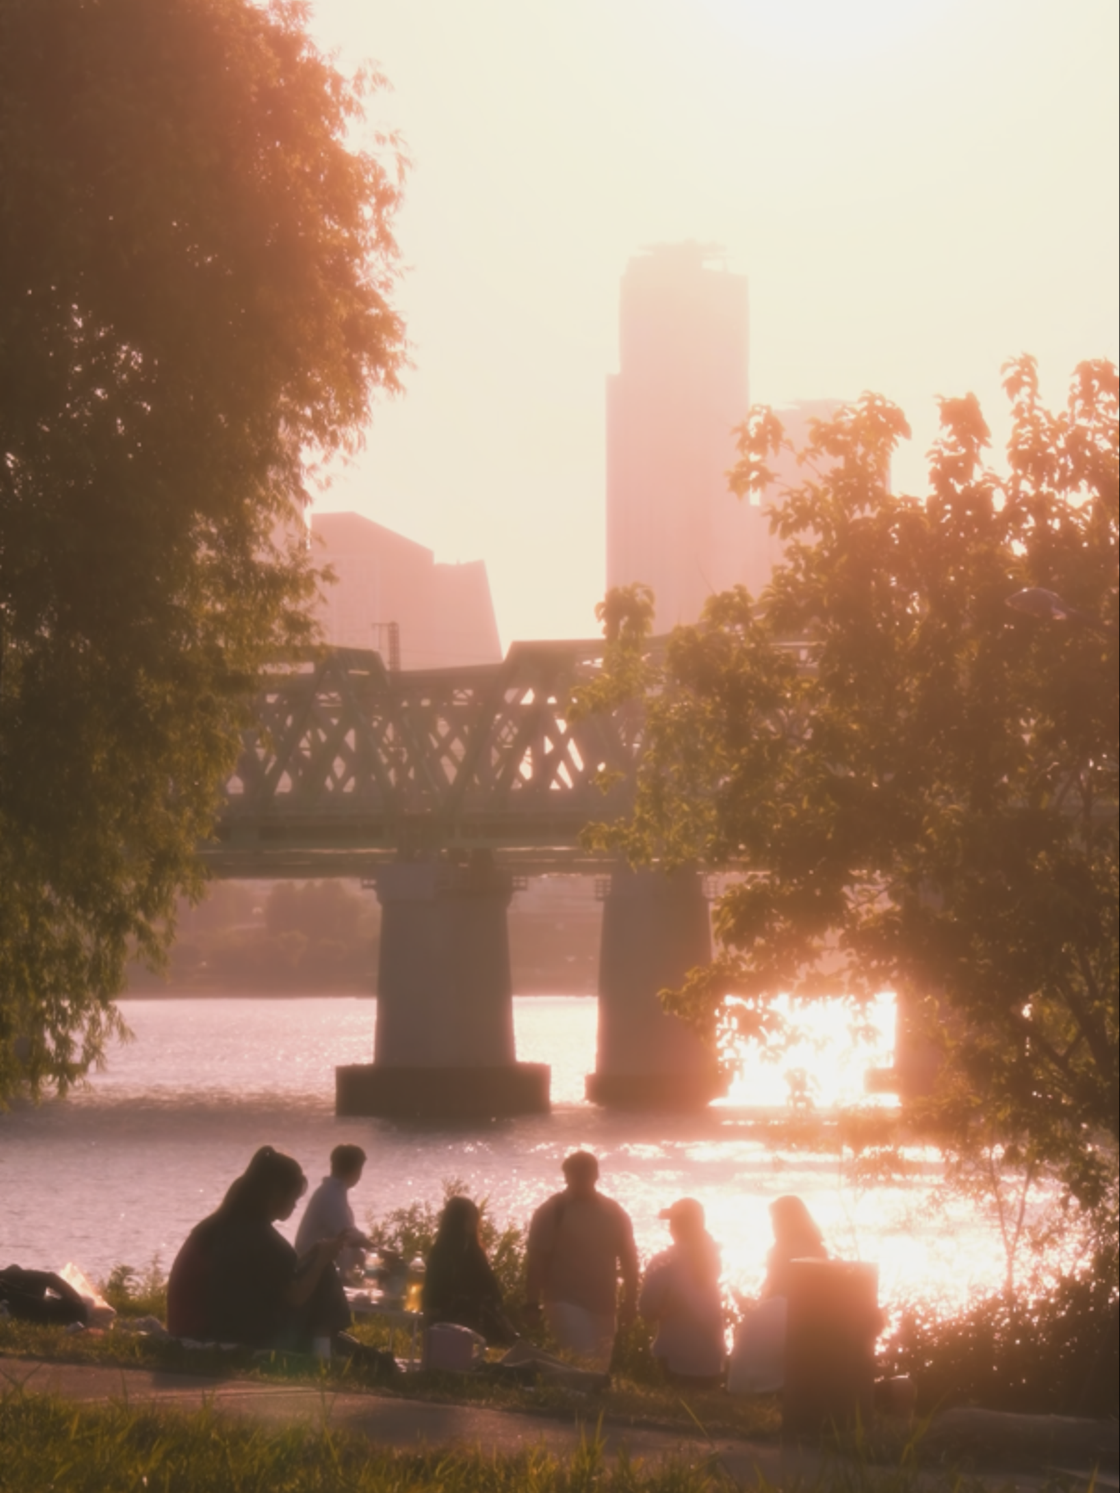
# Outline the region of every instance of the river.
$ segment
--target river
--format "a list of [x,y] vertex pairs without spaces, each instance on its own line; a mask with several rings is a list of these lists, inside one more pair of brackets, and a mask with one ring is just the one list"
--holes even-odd
[[[561,1185],[559,1161],[571,1148],[591,1148],[601,1160],[601,1186],[629,1209],[643,1256],[669,1242],[657,1210],[683,1194],[700,1198],[723,1251],[727,1282],[743,1290],[758,1286],[769,1242],[768,1203],[782,1192],[803,1194],[835,1254],[878,1261],[883,1301],[918,1295],[952,1304],[1000,1279],[1004,1261],[996,1235],[961,1203],[947,1213],[929,1206],[937,1169],[932,1159],[905,1183],[860,1189],[847,1180],[836,1156],[774,1151],[759,1138],[746,1102],[773,1102],[784,1091],[781,1072],[758,1063],[745,1072],[728,1099],[697,1115],[639,1115],[600,1110],[582,1101],[583,1077],[594,1065],[596,1004],[590,998],[534,997],[514,1001],[518,1057],[552,1064],[552,1114],[475,1125],[407,1124],[374,1119],[338,1119],[333,1112],[333,1068],[371,1058],[375,1000],[341,997],[262,999],[162,997],[121,1003],[135,1040],[112,1048],[106,1069],[67,1099],[19,1105],[0,1117],[0,1262],[56,1268],[72,1260],[97,1280],[122,1261],[141,1269],[157,1256],[166,1270],[190,1227],[211,1209],[257,1145],[267,1142],[298,1157],[313,1184],[325,1173],[330,1148],[343,1139],[362,1144],[370,1159],[352,1199],[359,1222],[415,1199],[440,1200],[445,1180],[458,1177],[475,1198],[487,1197],[495,1219],[525,1221],[538,1202]],[[884,1057],[873,1045],[859,1052],[837,1037],[812,1053],[824,1103],[857,1091],[863,1066]]]

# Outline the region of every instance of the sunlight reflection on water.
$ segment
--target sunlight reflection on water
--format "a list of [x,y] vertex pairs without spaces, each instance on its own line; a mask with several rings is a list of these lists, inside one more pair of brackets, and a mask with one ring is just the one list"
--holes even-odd
[[[296,1155],[314,1182],[325,1172],[328,1152],[342,1138],[362,1143],[371,1159],[353,1200],[359,1220],[415,1198],[440,1199],[444,1179],[457,1177],[477,1196],[488,1196],[496,1218],[524,1221],[535,1205],[560,1185],[558,1161],[576,1145],[589,1147],[602,1159],[603,1187],[629,1209],[645,1256],[668,1242],[656,1212],[677,1195],[694,1195],[704,1203],[731,1284],[750,1291],[760,1281],[769,1240],[768,1203],[782,1192],[804,1195],[836,1254],[879,1261],[882,1299],[921,1294],[953,1301],[1002,1277],[999,1240],[962,1203],[946,1214],[929,1210],[936,1165],[928,1161],[906,1183],[861,1190],[843,1178],[836,1157],[773,1152],[753,1134],[743,1102],[778,1104],[787,1091],[779,1069],[759,1062],[741,1079],[732,1098],[699,1115],[637,1115],[603,1112],[583,1102],[583,1077],[594,1065],[596,1006],[593,998],[535,997],[514,1002],[519,1058],[552,1064],[553,1114],[473,1126],[402,1124],[372,1119],[340,1120],[333,1114],[333,1070],[336,1064],[370,1061],[375,1004],[370,998],[130,1000],[121,1007],[137,1040],[112,1051],[108,1069],[70,1099],[0,1115],[0,1261],[56,1266],[71,1258],[96,1277],[123,1261],[140,1267],[158,1253],[166,1268],[191,1225],[213,1207],[255,1147],[267,1141]],[[842,1030],[814,1059],[828,1079],[817,1098],[824,1103],[859,1090],[863,1066],[884,1058],[873,1049],[857,1057]]]

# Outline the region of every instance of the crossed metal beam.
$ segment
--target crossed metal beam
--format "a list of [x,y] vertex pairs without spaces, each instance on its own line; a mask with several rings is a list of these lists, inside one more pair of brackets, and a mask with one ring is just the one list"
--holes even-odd
[[600,669],[602,640],[515,643],[501,664],[390,674],[378,653],[334,648],[271,674],[258,699],[258,723],[245,732],[240,760],[225,789],[226,804],[214,844],[203,852],[218,875],[360,874],[385,858],[444,850],[501,852],[505,860],[537,869],[595,863],[579,849],[579,831],[590,820],[615,818],[631,805],[642,718],[636,708],[569,720],[567,709],[571,688]]

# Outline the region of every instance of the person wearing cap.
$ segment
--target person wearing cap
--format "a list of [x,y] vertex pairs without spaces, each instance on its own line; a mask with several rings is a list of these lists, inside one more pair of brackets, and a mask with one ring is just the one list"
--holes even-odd
[[[576,1151],[561,1164],[566,1186],[537,1209],[529,1226],[525,1317],[531,1322],[542,1310],[557,1341],[601,1372],[608,1370],[617,1328],[628,1326],[635,1317],[638,1277],[638,1261],[631,1220],[620,1204],[598,1192],[599,1161],[588,1152]],[[619,1277],[623,1281],[621,1302],[618,1296]]]
[[671,1381],[698,1387],[716,1386],[721,1380],[725,1354],[722,1302],[719,1281],[721,1264],[719,1249],[706,1229],[704,1209],[694,1198],[681,1198],[658,1215],[668,1222],[673,1245],[650,1261],[639,1300],[639,1311],[643,1319],[658,1329],[651,1349]]

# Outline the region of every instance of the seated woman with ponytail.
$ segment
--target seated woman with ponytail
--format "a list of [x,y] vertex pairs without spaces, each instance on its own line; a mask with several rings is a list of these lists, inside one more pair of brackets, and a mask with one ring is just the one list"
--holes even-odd
[[318,1242],[301,1258],[273,1225],[290,1217],[308,1184],[295,1160],[265,1145],[255,1153],[244,1173],[233,1182],[217,1210],[195,1227],[180,1250],[171,1270],[168,1288],[168,1325],[171,1335],[205,1341],[240,1343],[255,1347],[309,1351],[315,1338],[334,1338],[349,1325],[349,1312],[334,1261],[346,1242],[344,1235]]

